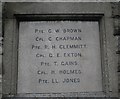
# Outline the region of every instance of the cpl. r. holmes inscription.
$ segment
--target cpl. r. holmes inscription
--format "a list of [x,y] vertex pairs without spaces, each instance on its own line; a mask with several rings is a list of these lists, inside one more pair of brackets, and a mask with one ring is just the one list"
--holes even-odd
[[56,92],[54,93],[61,92],[85,92],[102,91],[102,86],[101,63],[100,48],[99,31],[99,27],[98,22],[80,21],[41,21],[39,22],[20,22],[19,33],[19,43],[18,64],[18,93],[47,93]]

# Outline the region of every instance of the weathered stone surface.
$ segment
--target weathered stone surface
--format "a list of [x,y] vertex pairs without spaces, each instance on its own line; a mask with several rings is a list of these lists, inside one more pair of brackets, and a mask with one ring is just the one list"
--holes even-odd
[[[108,9],[106,15],[104,15],[109,17],[106,17],[105,22],[106,23],[108,24],[105,24],[105,27],[109,27],[106,31],[107,34],[105,35],[106,37],[106,41],[103,42],[107,42],[107,46],[106,51],[107,49],[106,57],[105,57],[108,64],[108,68],[110,68],[107,70],[111,72],[109,76],[110,76],[109,83],[108,81],[109,85],[107,86],[106,87],[110,88],[107,90],[110,90],[108,91],[112,93],[113,91],[115,95],[116,93],[117,95],[116,87],[118,85],[113,82],[117,82],[116,78],[117,72],[117,68],[118,64],[117,62],[118,58],[116,54],[117,46],[116,47],[118,40],[117,42],[116,37],[113,36],[113,32],[112,29],[114,27],[114,24],[112,28],[112,25],[111,26],[109,25],[113,22],[112,17],[110,12],[111,12],[110,8],[112,7],[108,4],[110,6],[106,9]],[[70,9],[71,8],[70,10],[68,9],[64,10],[67,11],[71,11],[72,10],[77,12],[79,11],[73,10],[74,8],[73,9],[71,5]],[[101,5],[105,5],[103,4],[100,5],[100,6],[95,8],[95,10],[100,8]],[[18,1],[16,0],[12,0],[16,2]],[[27,6],[26,8],[30,7],[31,6]],[[32,11],[28,11],[28,13],[31,12],[32,12]],[[19,12],[20,10],[15,11],[17,12],[17,11]],[[110,86],[115,85],[112,87]],[[43,9],[42,11],[44,12]],[[112,10],[114,10],[113,8]],[[14,10],[14,7],[13,8]],[[34,12],[34,9],[33,11]],[[49,10],[48,11],[49,13]]]
[[118,2],[120,0],[98,0],[100,1],[96,0],[68,0],[70,1],[66,0],[0,0],[3,2]]
[[72,21],[50,21],[46,22],[43,21],[39,22],[21,22],[20,24],[19,39],[19,46],[18,67],[18,93],[35,93],[66,92],[85,92],[102,91],[102,80],[101,65],[100,44],[99,29],[98,22],[84,22],[80,21],[76,22]]

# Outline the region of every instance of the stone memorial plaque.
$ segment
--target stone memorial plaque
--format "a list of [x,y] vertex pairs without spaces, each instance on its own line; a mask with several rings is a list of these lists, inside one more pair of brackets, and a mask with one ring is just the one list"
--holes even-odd
[[97,21],[37,21],[33,22],[20,22],[19,33],[19,42],[18,63],[18,87],[17,89],[18,93],[50,93],[71,92],[91,92],[102,91],[102,83],[101,62],[100,48],[99,29],[99,25]]

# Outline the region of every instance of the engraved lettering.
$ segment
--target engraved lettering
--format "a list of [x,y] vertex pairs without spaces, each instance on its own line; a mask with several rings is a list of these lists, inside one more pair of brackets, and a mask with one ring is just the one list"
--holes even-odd
[[38,41],[44,41],[44,39],[40,37],[36,37],[35,40]]
[[35,29],[35,33],[44,33],[44,31],[43,30]]
[[70,44],[66,45],[59,45],[59,48],[62,49],[75,49],[86,48],[86,44],[81,44],[77,45],[79,44],[69,45]]
[[80,83],[80,78],[64,78],[63,83]]
[[40,62],[40,65],[43,66],[43,65],[46,66],[50,66],[50,63],[48,62]]
[[38,53],[37,52],[36,57],[43,57],[41,58],[45,57],[43,54]]
[[52,33],[51,29],[48,29],[48,33]]
[[52,37],[49,37],[48,40],[51,41],[52,41]]
[[68,66],[73,65],[78,65],[77,61],[69,61],[65,62],[67,61],[63,61],[62,60],[61,65],[65,66],[70,65]]
[[32,45],[32,49],[41,49],[41,46],[36,45]]
[[38,80],[40,84],[45,84],[49,83],[48,80],[43,79],[45,80],[42,79],[40,79]]
[[81,32],[81,29],[63,29],[63,33],[76,33]]
[[44,75],[49,74],[44,71],[39,70],[38,69],[37,74],[42,75]]
[[57,34],[60,30],[61,29],[56,29],[55,31]]
[[81,70],[59,70],[59,74],[81,74]]
[[52,79],[52,83],[59,83],[57,79]]
[[64,53],[64,57],[81,57],[81,53]]
[[80,41],[81,39],[81,37],[72,37],[66,36],[68,37],[56,37],[56,41]]

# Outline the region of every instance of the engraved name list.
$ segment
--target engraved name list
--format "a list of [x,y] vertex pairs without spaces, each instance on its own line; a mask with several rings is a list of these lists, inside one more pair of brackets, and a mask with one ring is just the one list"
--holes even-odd
[[56,92],[54,93],[61,92],[81,92],[98,91],[102,91],[102,85],[101,64],[100,46],[99,31],[99,27],[98,22],[80,21],[40,21],[36,22],[20,22],[19,35],[19,42],[18,63],[18,93],[47,93]]

